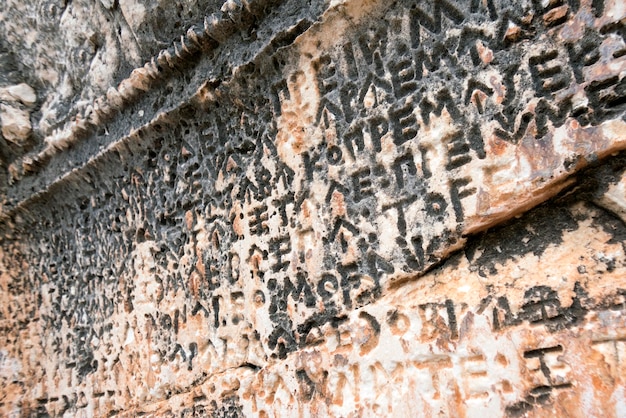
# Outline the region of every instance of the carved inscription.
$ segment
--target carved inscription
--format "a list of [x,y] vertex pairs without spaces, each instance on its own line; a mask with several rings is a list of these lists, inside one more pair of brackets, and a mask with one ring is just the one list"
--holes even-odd
[[[523,211],[565,187],[565,178],[590,161],[626,146],[624,112],[626,61],[623,20],[613,2],[565,1],[427,1],[367,5],[363,11],[335,6],[309,31],[289,33],[268,43],[227,81],[208,82],[185,103],[109,147],[89,163],[71,173],[72,181],[57,183],[51,199],[38,197],[5,222],[21,239],[5,232],[2,238],[3,309],[0,326],[19,351],[36,350],[22,365],[39,384],[27,390],[34,403],[23,410],[59,415],[93,407],[110,414],[189,395],[183,416],[248,413],[261,416],[300,403],[328,416],[348,410],[383,415],[458,414],[503,411],[520,415],[572,392],[577,371],[569,353],[583,345],[569,340],[570,333],[582,333],[588,346],[617,380],[623,368],[624,332],[587,334],[581,327],[585,320],[600,324],[609,311],[623,316],[625,292],[620,285],[596,298],[584,269],[564,274],[562,284],[538,278],[513,295],[491,289],[499,279],[495,267],[477,262],[472,267],[483,280],[472,289],[490,289],[472,305],[459,296],[424,297],[393,305],[384,298],[439,264],[468,240],[466,235]],[[607,271],[619,271],[622,252],[585,252]],[[13,364],[10,356],[2,353],[0,364]],[[539,341],[542,333],[553,335],[552,341]],[[181,92],[189,74],[181,71]]]
[[[579,22],[580,4],[545,5],[534,2],[520,7],[498,2],[417,2],[385,11],[389,25],[364,25],[322,51],[310,49],[306,35],[296,46],[304,53],[313,54],[310,66],[299,66],[280,82],[277,148],[278,156],[294,169],[295,216],[306,213],[321,221],[326,228],[314,227],[312,233],[324,243],[310,248],[312,258],[323,258],[325,270],[310,278],[323,299],[336,301],[341,308],[359,306],[395,276],[423,271],[463,242],[462,234],[475,219],[497,210],[488,205],[498,198],[483,181],[495,177],[527,175],[509,167],[515,149],[550,148],[552,157],[540,157],[535,167],[554,176],[571,168],[577,162],[550,160],[555,153],[556,130],[592,129],[623,113],[623,103],[619,100],[626,61],[621,59],[625,44],[618,25],[611,23],[582,24],[574,32],[572,20]],[[575,320],[575,316],[557,314],[559,306],[550,306],[550,296],[538,288],[518,320],[527,319],[531,322]],[[593,72],[610,61],[619,71],[599,82]],[[363,277],[346,271],[366,273],[372,289],[363,288]],[[603,13],[604,4],[594,4],[594,13]],[[301,138],[301,130],[308,135],[305,143]],[[559,36],[566,36],[565,43],[554,39]]]
[[[450,325],[431,317],[425,319],[420,305],[400,310],[387,305],[376,304],[374,312],[366,307],[351,315],[340,324],[322,326],[323,340],[310,349],[293,355],[288,362],[264,370],[262,379],[256,379],[252,386],[257,393],[276,393],[276,388],[264,382],[279,378],[290,381],[293,372],[298,383],[298,396],[304,400],[305,410],[315,410],[328,414],[357,410],[364,414],[379,413],[428,411],[454,415],[503,411],[510,416],[521,416],[534,409],[552,405],[561,393],[570,396],[577,388],[573,385],[575,361],[580,362],[580,357],[568,354],[568,350],[588,352],[583,347],[591,342],[594,350],[601,350],[613,373],[620,352],[621,336],[603,340],[577,328],[577,338],[572,340],[563,328],[547,338],[540,330],[529,330],[521,323],[506,330],[496,330],[488,311],[467,311],[458,318],[464,325],[463,335],[450,340]],[[256,396],[250,412],[271,415],[277,410],[272,404],[273,397],[267,398]],[[515,341],[550,338],[556,343],[519,346]],[[602,304],[589,306],[590,312],[602,316],[608,313]],[[433,340],[423,331],[434,324],[441,338]],[[593,353],[589,352],[589,357],[576,367],[594,367]],[[619,331],[623,320],[623,309],[615,318]],[[604,346],[608,343],[612,346],[608,351]],[[587,329],[594,328],[587,322]]]

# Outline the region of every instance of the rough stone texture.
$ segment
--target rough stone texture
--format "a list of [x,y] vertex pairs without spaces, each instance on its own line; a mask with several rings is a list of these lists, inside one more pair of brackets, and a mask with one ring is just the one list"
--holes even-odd
[[624,416],[626,407],[623,360],[626,348],[626,227],[625,6],[619,0],[487,1],[236,1],[68,2],[11,1],[0,13],[0,110],[14,113],[12,124],[2,115],[0,214],[0,353],[0,414],[11,416],[240,416],[546,416]]

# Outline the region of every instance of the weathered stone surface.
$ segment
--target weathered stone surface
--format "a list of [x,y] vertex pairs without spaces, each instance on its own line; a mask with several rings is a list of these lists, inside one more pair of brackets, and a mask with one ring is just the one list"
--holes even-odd
[[[621,415],[625,414],[621,356],[624,336],[624,151],[626,147],[624,7],[619,1],[521,1],[313,2],[248,0],[215,4],[180,6],[175,2],[97,2],[93,14],[84,2],[71,2],[50,16],[61,30],[76,26],[63,37],[70,49],[54,49],[56,25],[42,26],[28,36],[35,52],[17,46],[0,64],[33,63],[33,81],[11,79],[11,85],[29,81],[41,103],[33,112],[36,123],[29,147],[2,152],[6,170],[0,209],[0,328],[8,343],[1,347],[2,413],[21,415],[270,415],[334,416],[541,415],[546,413]],[[18,27],[14,20],[35,5],[12,1],[0,20],[11,41],[32,29],[30,20]],[[158,41],[173,32],[184,35],[168,47]],[[172,19],[160,25],[159,8]]]
[[[624,243],[626,228],[608,213],[582,202],[540,208],[498,230],[505,238],[485,238],[473,240],[468,250],[452,257],[438,269],[393,289],[378,301],[320,328],[308,347],[260,371],[242,367],[211,379],[191,392],[145,409],[151,417],[173,412],[211,410],[211,399],[229,399],[246,416],[464,416],[544,416],[548,411],[556,416],[593,416],[601,410],[604,417],[624,415],[624,319],[625,268]],[[546,225],[546,217],[560,221]]]

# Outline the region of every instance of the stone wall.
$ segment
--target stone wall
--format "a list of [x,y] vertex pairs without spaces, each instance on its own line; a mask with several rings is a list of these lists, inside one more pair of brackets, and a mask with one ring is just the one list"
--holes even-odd
[[10,1],[0,13],[0,182],[0,413],[4,416],[504,416],[623,416],[626,412],[626,150],[626,8],[620,0],[317,1],[278,0],[118,1]]

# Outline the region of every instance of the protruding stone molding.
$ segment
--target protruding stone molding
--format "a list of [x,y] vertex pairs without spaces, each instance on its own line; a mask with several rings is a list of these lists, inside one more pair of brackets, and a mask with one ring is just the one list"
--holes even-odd
[[[138,138],[169,119],[169,115],[185,105],[199,100],[205,104],[218,100],[219,93],[209,93],[219,86],[225,87],[232,78],[236,78],[237,70],[264,54],[268,55],[289,44],[311,25],[311,20],[317,18],[317,7],[287,17],[279,13],[282,1],[267,0],[243,2],[227,1],[221,11],[204,18],[204,29],[193,26],[181,40],[141,67],[133,70],[131,76],[120,83],[117,88],[111,87],[106,95],[96,100],[93,106],[87,108],[86,116],[78,116],[66,128],[49,137],[45,150],[35,155],[28,155],[9,167],[11,178],[4,207],[0,206],[0,219],[7,219],[22,208],[46,195],[54,184],[73,179],[86,166],[97,160],[99,156],[115,148],[115,144]],[[213,62],[213,55],[221,53],[230,54],[219,49],[233,33],[250,27],[261,16],[269,16],[272,11],[273,27],[255,26],[255,31],[264,33],[268,37],[259,39],[256,43],[251,40],[246,51],[239,59],[220,64]],[[198,71],[210,71],[209,77],[196,76],[194,85],[186,85],[184,93],[180,99],[172,99],[169,106],[162,107],[156,111],[130,110],[134,118],[121,116],[140,103],[150,105],[149,101],[162,94],[161,87],[169,80],[193,77]],[[116,127],[121,135],[109,135],[107,128]],[[294,9],[298,6],[286,1],[284,7]],[[222,67],[228,68],[230,73],[223,73]],[[65,138],[58,141],[51,138]]]
[[[130,76],[97,100],[67,126],[46,139],[46,148],[37,154],[27,156],[12,165],[9,170],[14,184],[8,189],[6,206],[0,213],[6,214],[22,202],[45,191],[50,184],[49,178],[60,178],[83,163],[78,161],[58,167],[44,180],[43,172],[60,152],[76,146],[85,139],[169,78],[179,76],[182,70],[196,65],[199,57],[208,54],[224,43],[233,32],[250,26],[257,19],[261,19],[270,7],[276,7],[277,1],[230,1],[225,3],[221,11],[205,18],[201,25],[192,26],[181,39],[140,68],[135,69]],[[624,141],[619,135],[620,123],[616,121],[597,131],[580,126],[578,119],[586,104],[580,95],[588,90],[595,94],[619,84],[619,78],[603,80],[599,71],[618,72],[626,66],[620,52],[605,48],[592,57],[582,56],[580,52],[570,51],[570,59],[578,61],[572,70],[578,83],[575,89],[560,92],[560,75],[553,73],[562,69],[563,58],[548,45],[543,45],[550,50],[529,57],[529,65],[538,90],[544,90],[544,94],[555,93],[555,103],[549,103],[542,98],[536,103],[530,103],[531,111],[521,109],[519,114],[493,115],[498,122],[490,121],[494,136],[504,150],[508,143],[519,146],[520,151],[532,159],[533,150],[519,141],[530,123],[536,124],[537,136],[542,135],[548,123],[561,127],[561,143],[568,148],[577,147],[582,140],[578,131],[589,131],[591,146],[575,155],[563,156],[569,162],[556,176],[538,179],[520,207],[518,213],[550,197],[554,183],[562,182],[571,172],[582,168],[586,163],[621,149]],[[603,34],[618,30],[619,23],[602,14],[602,10],[590,9],[598,17],[590,24],[585,8],[590,5],[582,4],[574,10],[536,5],[537,12],[543,15],[542,25],[548,29],[550,36],[563,38],[572,50],[576,36],[582,36],[580,25],[589,24]],[[507,103],[511,98],[513,70],[512,74],[503,74],[504,92],[495,92],[479,80],[469,79],[465,101],[482,109],[487,98],[484,90]],[[493,52],[480,41],[488,35],[471,32],[461,33],[457,49],[460,53],[469,48],[473,59],[486,65],[493,59]],[[505,14],[498,20],[511,25],[501,40],[496,39],[494,44],[513,44],[528,36],[522,34],[525,22],[519,22]],[[478,230],[515,214],[492,205],[488,214],[480,214],[481,219],[469,231]],[[427,97],[424,102],[411,104],[427,114],[440,114],[449,97],[438,94],[433,102]],[[397,63],[399,74],[393,89],[409,89],[414,81],[406,80],[407,62]],[[476,133],[477,126],[472,126],[466,134],[467,138],[451,138],[449,146],[458,148],[469,145]],[[417,17],[411,17],[412,24],[431,30],[427,16],[418,10]],[[453,10],[447,13],[437,9],[436,13],[442,13],[456,23],[464,20]],[[212,86],[228,80],[228,75],[220,74],[209,81]],[[564,36],[560,27],[569,20],[575,22]],[[94,155],[109,145],[110,140],[100,140],[99,150],[88,154]],[[467,157],[459,154],[452,165],[462,162]],[[593,81],[583,81],[583,72],[588,72]],[[324,110],[325,98],[321,98],[318,114]],[[331,9],[339,10],[347,6],[335,4]],[[401,121],[407,122],[406,115],[397,114]],[[477,42],[475,46],[469,46],[467,39]],[[126,132],[133,132],[137,127],[129,126]],[[554,21],[556,12],[560,13],[558,22]],[[609,59],[615,59],[611,65],[607,65]]]
[[253,24],[264,19],[268,12],[278,6],[283,0],[227,0],[219,11],[206,16],[196,25],[191,26],[179,40],[173,42],[169,48],[163,50],[144,65],[133,70],[128,78],[124,79],[115,87],[110,87],[106,94],[96,99],[77,114],[63,127],[54,130],[51,134],[44,138],[45,149],[25,156],[9,166],[10,180],[14,187],[23,177],[37,174],[57,155],[71,147],[78,141],[86,139],[101,126],[114,120],[121,111],[136,101],[147,92],[156,88],[169,78],[180,75],[180,70],[194,66],[200,56],[209,54],[219,48],[236,32],[250,29]]

